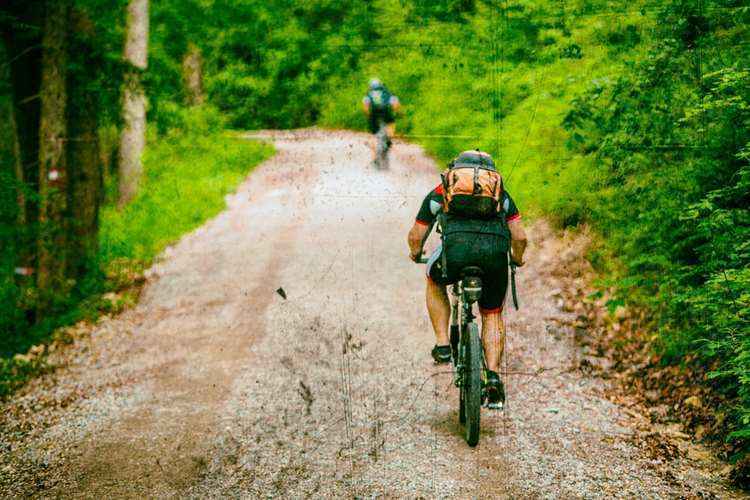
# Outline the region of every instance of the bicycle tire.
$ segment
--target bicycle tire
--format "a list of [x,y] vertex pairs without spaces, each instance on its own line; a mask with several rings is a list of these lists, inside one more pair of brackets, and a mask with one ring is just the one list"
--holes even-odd
[[463,403],[466,418],[465,431],[466,443],[471,447],[478,445],[480,430],[481,404],[482,389],[481,385],[482,361],[483,352],[477,324],[470,322],[466,333],[464,385],[464,399]]
[[377,147],[377,159],[376,163],[378,169],[383,170],[387,168],[387,150],[385,141],[386,141],[384,134],[379,132],[377,140],[378,140]]
[[456,324],[450,324],[450,337],[451,353],[454,364],[457,364],[458,360],[458,344],[460,336],[459,331],[459,326]]
[[464,392],[464,384],[462,384],[460,388],[459,395],[459,421],[461,425],[466,425],[465,397]]
[[[460,340],[460,330],[458,324],[452,324],[450,327],[450,339],[452,350],[453,363],[456,368],[461,365],[460,354],[462,351],[462,346],[459,346]],[[466,416],[464,404],[464,385],[462,381],[459,385],[459,422],[462,426],[466,421]],[[457,373],[460,381],[462,378],[463,368],[461,373]],[[466,331],[466,325],[464,325],[463,330]]]

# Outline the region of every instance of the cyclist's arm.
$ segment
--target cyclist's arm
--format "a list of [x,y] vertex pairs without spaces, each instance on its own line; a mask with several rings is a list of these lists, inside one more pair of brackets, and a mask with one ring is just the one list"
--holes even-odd
[[516,265],[523,266],[525,262],[524,262],[523,258],[528,242],[525,230],[520,219],[516,219],[508,222],[508,226],[511,234],[511,258]]
[[419,260],[421,256],[424,242],[436,219],[436,215],[440,211],[442,204],[442,189],[439,185],[429,193],[423,200],[407,239],[410,252],[410,256],[415,262]]
[[397,96],[392,96],[390,102],[393,112],[397,112],[400,110],[401,104]]
[[370,99],[367,97],[365,97],[362,102],[363,103],[363,107],[364,113],[369,115],[370,111]]
[[413,225],[409,233],[407,238],[410,254],[410,258],[416,262],[421,256],[423,243],[430,226],[417,221]]

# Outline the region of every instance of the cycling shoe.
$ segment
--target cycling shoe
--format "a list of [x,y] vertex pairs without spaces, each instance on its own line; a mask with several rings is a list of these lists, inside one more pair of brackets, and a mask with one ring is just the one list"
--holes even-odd
[[451,362],[451,347],[448,345],[441,346],[435,345],[431,352],[431,354],[434,360],[435,364],[443,364]]
[[498,374],[493,371],[487,370],[487,379],[485,385],[486,394],[487,396],[486,407],[495,410],[502,410],[505,402],[505,393],[504,386]]

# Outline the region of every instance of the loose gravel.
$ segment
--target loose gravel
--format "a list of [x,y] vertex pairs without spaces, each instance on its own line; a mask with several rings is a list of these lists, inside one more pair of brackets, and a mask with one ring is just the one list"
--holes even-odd
[[369,164],[368,138],[362,134],[314,130],[262,133],[247,137],[274,140],[279,153],[257,169],[229,200],[227,210],[170,248],[153,268],[139,305],[117,318],[102,320],[88,337],[50,359],[65,366],[34,381],[4,407],[0,445],[0,486],[7,497],[259,497],[662,498],[735,497],[721,476],[688,457],[655,458],[640,448],[633,412],[609,400],[607,382],[581,370],[581,352],[553,293],[567,277],[558,270],[567,245],[542,223],[533,225],[528,266],[519,271],[520,311],[507,311],[508,341],[505,372],[509,404],[504,412],[483,411],[480,446],[468,449],[457,421],[457,395],[446,369],[433,367],[428,353],[434,342],[424,306],[424,268],[408,261],[405,238],[423,196],[439,181],[434,164],[416,145],[396,144],[390,171],[374,170]]

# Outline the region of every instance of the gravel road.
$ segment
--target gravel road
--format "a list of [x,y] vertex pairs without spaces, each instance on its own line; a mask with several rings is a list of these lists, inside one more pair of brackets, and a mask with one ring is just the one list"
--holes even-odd
[[618,498],[734,497],[714,468],[679,453],[667,458],[647,453],[638,440],[637,415],[607,398],[607,382],[581,370],[579,349],[554,296],[566,276],[556,271],[566,247],[544,224],[533,225],[529,265],[518,272],[522,310],[507,313],[509,340],[506,360],[508,408],[502,413],[483,412],[481,442],[475,450],[466,447],[457,418],[457,395],[444,368],[434,368],[428,356],[433,340],[423,303],[423,268],[408,261],[405,236],[423,196],[438,182],[435,166],[416,145],[396,144],[390,171],[372,170],[364,134],[314,130],[260,133],[246,139],[273,139],[279,154],[257,168],[228,200],[228,209],[168,249],[151,271],[139,305],[116,318],[102,321],[90,335],[50,359],[67,365],[33,382],[3,407],[0,447],[0,486],[7,497],[307,497]]

